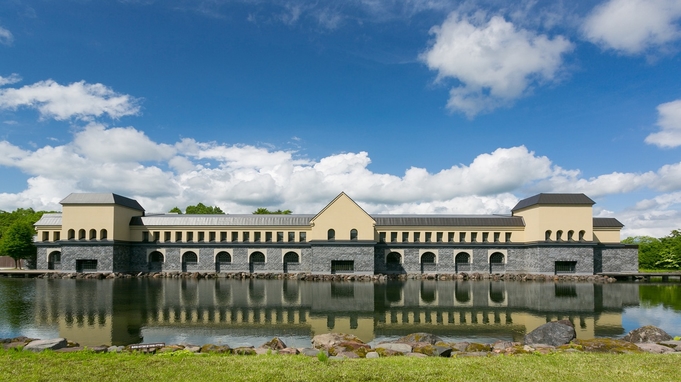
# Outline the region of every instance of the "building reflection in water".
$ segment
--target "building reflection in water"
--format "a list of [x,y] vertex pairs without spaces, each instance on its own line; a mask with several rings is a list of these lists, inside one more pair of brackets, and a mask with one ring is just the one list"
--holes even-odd
[[368,342],[377,337],[393,337],[415,332],[428,332],[454,339],[505,339],[520,340],[528,332],[550,320],[568,319],[575,323],[578,338],[623,335],[622,312],[625,307],[639,305],[638,284],[542,283],[524,283],[487,281],[467,282],[410,280],[406,282],[360,283],[301,282],[289,280],[227,280],[127,279],[123,280],[35,280],[35,326],[56,325],[61,336],[85,345],[113,344],[118,345],[157,340],[142,337],[143,331],[158,333],[190,333],[186,338],[191,342],[191,333],[197,331],[222,335],[275,337],[283,334],[308,337],[327,332],[351,333]]

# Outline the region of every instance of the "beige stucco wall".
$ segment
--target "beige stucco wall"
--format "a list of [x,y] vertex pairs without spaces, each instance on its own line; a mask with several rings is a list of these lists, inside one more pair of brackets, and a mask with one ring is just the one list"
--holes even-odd
[[548,230],[552,231],[551,240],[556,240],[556,231],[563,230],[562,240],[567,240],[567,235],[570,230],[574,231],[573,239],[577,241],[579,232],[585,230],[584,240],[589,241],[593,241],[593,218],[591,206],[561,206],[539,205],[514,212],[513,216],[522,216],[525,221],[525,241],[529,242],[538,241],[544,241],[545,237],[545,232]]
[[97,238],[99,240],[100,230],[107,229],[107,240],[121,240],[126,241],[130,240],[130,221],[132,217],[144,215],[142,211],[118,205],[77,205],[63,205],[61,236],[62,240],[68,239],[68,230],[73,229],[76,233],[76,240],[78,237],[78,231],[83,228],[86,232],[86,238],[89,238],[89,231],[94,228],[97,232]]
[[620,228],[595,228],[593,232],[594,234],[594,241],[605,243],[618,243],[621,241],[620,234]]
[[341,194],[316,216],[312,221],[312,227],[308,239],[309,241],[316,240],[327,240],[327,234],[329,229],[335,229],[335,240],[350,240],[350,231],[355,228],[358,232],[357,240],[377,240],[375,228],[375,221],[353,201],[346,194]]

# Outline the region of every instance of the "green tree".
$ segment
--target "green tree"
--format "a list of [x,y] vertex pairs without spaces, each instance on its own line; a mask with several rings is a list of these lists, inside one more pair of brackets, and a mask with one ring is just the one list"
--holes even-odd
[[176,206],[177,207],[173,207],[169,212],[169,213],[173,213],[182,214],[182,211]]
[[279,209],[275,211],[270,211],[269,209],[261,207],[252,212],[254,213],[253,214],[290,214],[293,212],[290,210],[283,210]]
[[193,206],[187,206],[185,213],[188,214],[225,214],[219,207],[215,206],[207,206],[202,203],[198,203],[197,205]]
[[16,221],[10,225],[0,240],[0,256],[9,256],[15,260],[15,268],[16,268],[20,259],[30,259],[36,256],[37,249],[33,244],[33,236],[35,232],[31,223],[24,221]]

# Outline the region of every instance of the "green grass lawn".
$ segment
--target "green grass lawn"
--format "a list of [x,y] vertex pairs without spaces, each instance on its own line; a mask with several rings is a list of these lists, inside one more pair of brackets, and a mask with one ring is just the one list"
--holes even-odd
[[681,353],[667,355],[570,353],[562,354],[453,358],[417,358],[399,357],[321,362],[315,357],[274,355],[255,356],[170,354],[164,355],[70,353],[6,351],[0,350],[0,381],[71,381],[75,380],[112,381],[173,381],[177,380],[208,381],[240,380],[245,381],[437,381],[604,381],[681,381],[680,365]]

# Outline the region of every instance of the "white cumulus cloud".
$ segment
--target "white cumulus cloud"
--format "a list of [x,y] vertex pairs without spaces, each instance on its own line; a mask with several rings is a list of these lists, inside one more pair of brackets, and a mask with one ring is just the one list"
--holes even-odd
[[14,37],[12,33],[8,30],[2,27],[0,27],[0,44],[5,45],[10,45],[14,42]]
[[4,86],[9,84],[13,84],[21,81],[21,77],[18,74],[14,73],[8,77],[4,77],[0,76],[0,86]]
[[649,135],[645,138],[645,143],[653,144],[663,148],[671,148],[681,146],[681,99],[662,104],[657,107],[658,113],[658,119],[657,124],[660,128],[660,131]]
[[430,69],[438,72],[438,81],[449,77],[458,80],[459,84],[451,89],[447,106],[450,110],[463,112],[469,117],[509,104],[516,99],[526,94],[531,86],[554,80],[562,66],[564,54],[573,50],[573,44],[563,36],[550,37],[520,28],[498,15],[490,17],[480,12],[470,15],[452,12],[442,25],[431,28],[431,34],[435,35],[435,40],[426,52],[422,53],[420,57]]
[[610,0],[596,7],[586,19],[582,27],[585,37],[590,41],[607,49],[611,49],[626,54],[633,55],[645,52],[652,48],[657,48],[669,43],[681,37],[681,30],[678,25],[681,17],[681,1],[677,0]]
[[138,100],[128,95],[120,94],[101,84],[89,84],[83,81],[72,83],[68,85],[61,85],[52,80],[47,80],[17,88],[6,88],[0,89],[0,110],[15,110],[22,107],[36,109],[42,118],[53,118],[57,120],[67,120],[72,118],[84,120],[90,120],[95,117],[99,117],[105,114],[114,119],[129,115],[139,114]]

